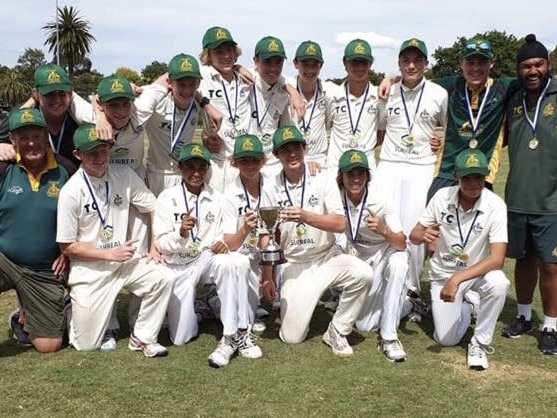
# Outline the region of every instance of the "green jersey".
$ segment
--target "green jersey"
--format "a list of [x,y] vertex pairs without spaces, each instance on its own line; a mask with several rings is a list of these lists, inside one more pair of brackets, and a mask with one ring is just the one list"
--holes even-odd
[[519,91],[510,100],[507,110],[507,138],[509,157],[509,173],[506,185],[505,198],[509,211],[514,212],[532,214],[557,214],[557,82],[552,79],[540,104],[538,119],[535,125],[535,133],[526,116],[526,114],[532,123],[535,121],[536,105],[527,105],[526,113],[523,104],[524,91]]
[[[470,147],[479,149],[485,154],[489,161],[490,173],[486,180],[493,184],[500,164],[500,159],[503,142],[503,125],[506,102],[519,88],[518,81],[514,78],[487,79],[486,87],[479,92],[472,92],[466,89],[466,81],[462,75],[433,80],[446,89],[449,95],[446,136],[437,161],[436,176],[448,179],[454,179],[454,162],[457,155],[462,151]],[[472,110],[473,120],[469,117]]]

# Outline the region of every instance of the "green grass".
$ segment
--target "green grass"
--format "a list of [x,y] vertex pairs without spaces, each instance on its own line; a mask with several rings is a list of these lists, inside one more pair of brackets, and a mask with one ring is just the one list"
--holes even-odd
[[[40,355],[33,351],[19,348],[8,336],[7,330],[0,334],[0,416],[5,417],[268,417],[472,417],[538,417],[553,416],[556,399],[557,359],[541,355],[537,349],[535,336],[527,336],[512,341],[500,337],[501,328],[511,321],[516,307],[512,286],[492,344],[497,351],[490,358],[490,369],[484,373],[466,370],[466,343],[450,348],[441,348],[431,339],[432,325],[428,320],[422,324],[402,323],[399,335],[408,354],[406,363],[392,364],[386,361],[376,348],[376,334],[354,332],[350,338],[356,355],[348,359],[336,358],[320,341],[331,314],[319,307],[315,313],[308,340],[301,345],[289,346],[278,341],[278,324],[276,316],[259,341],[265,356],[258,360],[235,358],[226,369],[214,370],[207,367],[207,357],[213,349],[222,329],[216,321],[208,321],[201,326],[199,339],[185,346],[169,348],[170,357],[162,359],[148,359],[127,349],[127,338],[119,339],[117,351],[110,353],[79,353],[69,347],[54,355]],[[0,318],[5,321],[9,312],[16,305],[13,292],[0,295]],[[500,193],[507,169],[505,159],[496,188]],[[126,294],[121,296],[120,315],[121,323],[125,323]],[[505,269],[512,282],[512,265],[508,261]],[[164,331],[161,337],[163,343],[170,344]],[[538,295],[534,306],[541,315]]]

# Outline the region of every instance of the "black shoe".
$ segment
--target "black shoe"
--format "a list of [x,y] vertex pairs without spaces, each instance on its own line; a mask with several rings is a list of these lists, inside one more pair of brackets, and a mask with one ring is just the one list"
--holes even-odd
[[514,319],[513,323],[509,327],[502,329],[502,336],[509,338],[519,338],[523,334],[531,332],[533,329],[533,325],[532,320],[526,321],[524,315],[522,315]]
[[543,354],[552,355],[557,355],[557,331],[548,329],[549,328],[544,328],[540,335],[539,344],[539,348]]
[[9,319],[9,325],[12,332],[13,337],[17,342],[20,346],[27,347],[32,347],[32,345],[29,334],[23,330],[23,325],[19,323],[20,315],[19,310],[15,310],[17,311],[12,312]]

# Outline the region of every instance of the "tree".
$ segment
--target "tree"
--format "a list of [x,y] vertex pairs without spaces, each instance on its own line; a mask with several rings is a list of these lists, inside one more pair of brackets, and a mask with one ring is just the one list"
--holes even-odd
[[83,59],[75,65],[74,70],[74,76],[76,76],[80,74],[85,73],[91,72],[92,66],[92,61],[87,57],[83,57]]
[[25,81],[21,73],[20,73],[14,69],[10,69],[4,74],[2,76],[0,83],[0,103],[9,105],[9,106],[13,107],[25,101],[30,95],[32,85]]
[[[375,72],[374,70],[370,70],[368,75],[368,79],[372,84],[377,86],[385,77],[385,73],[381,72]],[[338,85],[339,85],[346,80],[346,77],[342,78],[337,78],[327,79],[327,81],[330,81]]]
[[552,73],[553,75],[557,75],[557,44],[555,48],[550,54],[550,61],[552,69]]
[[[514,35],[492,30],[482,34],[478,32],[472,39],[476,37],[486,39],[491,43],[494,54],[495,64],[491,72],[492,77],[511,76],[516,76],[516,55],[518,48],[523,44],[523,39],[517,39]],[[459,74],[461,71],[460,67],[461,59],[461,52],[469,38],[461,37],[449,48],[438,47],[433,54],[435,63],[428,72],[427,76],[434,79]]]
[[103,77],[103,74],[96,72],[98,71],[92,70],[94,71],[82,73],[74,77],[73,82],[73,88],[75,92],[84,98],[88,98],[92,94],[96,92],[98,85]]
[[137,85],[141,85],[142,80],[140,75],[134,70],[126,67],[120,67],[116,69],[115,74],[126,78],[132,83],[133,83]]
[[75,66],[82,61],[85,56],[91,52],[91,43],[96,40],[90,32],[90,23],[79,15],[79,11],[72,6],[65,6],[62,9],[58,8],[58,28],[56,21],[50,22],[41,29],[47,30],[47,38],[44,44],[49,46],[49,52],[52,52],[56,57],[59,50],[60,64],[67,67],[68,73],[72,80]]
[[26,48],[23,54],[18,58],[16,67],[14,69],[21,74],[22,78],[27,82],[32,85],[34,84],[34,74],[36,69],[41,66],[47,64],[43,51],[39,49]]
[[157,61],[153,61],[152,63],[144,67],[141,71],[141,76],[144,84],[149,84],[153,82],[161,75],[168,71],[168,67],[167,63]]

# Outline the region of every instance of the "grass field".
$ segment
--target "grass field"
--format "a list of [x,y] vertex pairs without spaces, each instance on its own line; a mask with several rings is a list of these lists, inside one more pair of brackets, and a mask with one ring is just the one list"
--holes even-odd
[[[163,359],[148,359],[127,349],[126,332],[113,353],[79,353],[69,347],[54,355],[40,355],[31,350],[21,349],[9,338],[6,325],[0,335],[0,417],[327,417],[553,417],[556,401],[557,359],[541,355],[536,346],[536,334],[511,341],[500,337],[501,328],[510,322],[514,314],[514,291],[512,287],[493,342],[495,354],[490,357],[490,369],[482,373],[466,369],[466,341],[453,348],[440,348],[432,339],[432,323],[426,320],[423,324],[402,323],[399,335],[408,354],[406,363],[394,364],[387,362],[376,348],[377,335],[353,332],[350,338],[356,354],[350,359],[337,358],[320,341],[326,327],[331,314],[320,307],[316,310],[308,339],[303,345],[289,346],[278,341],[278,324],[275,316],[259,341],[265,356],[257,361],[236,357],[226,369],[215,370],[208,368],[206,358],[213,349],[221,330],[216,320],[203,323],[198,340],[185,346],[169,348],[170,356]],[[6,323],[8,313],[15,305],[14,293],[0,295],[0,318]],[[500,194],[507,169],[505,159],[496,189]],[[120,318],[122,324],[126,323],[125,313],[126,295],[122,295]],[[508,262],[505,269],[512,281],[512,264]],[[539,298],[536,294],[535,308],[541,317]],[[168,346],[168,336],[164,331],[161,340]]]

